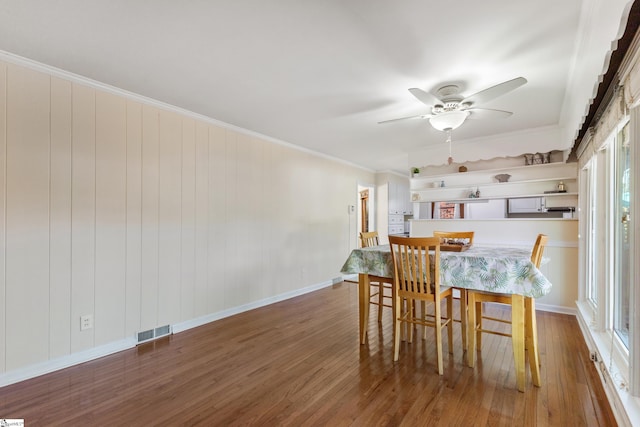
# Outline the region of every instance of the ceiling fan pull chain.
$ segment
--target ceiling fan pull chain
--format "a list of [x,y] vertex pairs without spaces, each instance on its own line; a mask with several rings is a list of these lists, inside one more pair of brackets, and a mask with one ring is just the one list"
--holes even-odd
[[446,131],[446,139],[449,145],[449,152],[448,163],[450,166],[453,162],[452,153],[452,151],[451,130],[449,129],[447,130]]

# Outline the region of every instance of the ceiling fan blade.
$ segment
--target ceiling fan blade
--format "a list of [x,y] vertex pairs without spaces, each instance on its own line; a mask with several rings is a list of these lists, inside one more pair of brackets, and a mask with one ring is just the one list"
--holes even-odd
[[465,110],[470,113],[468,117],[470,119],[493,119],[506,118],[512,115],[513,113],[508,111],[489,109],[472,108]]
[[423,115],[418,115],[393,119],[378,122],[378,124],[382,124],[387,123],[399,121],[413,119],[424,119],[432,117],[432,115],[430,114],[421,114]]
[[409,91],[419,100],[425,104],[431,107],[435,105],[443,105],[443,102],[434,95],[421,89],[417,88],[410,88]]
[[473,105],[487,102],[505,94],[527,83],[526,79],[522,77],[519,77],[514,79],[498,84],[476,93],[466,98],[461,102],[464,104],[469,104]]

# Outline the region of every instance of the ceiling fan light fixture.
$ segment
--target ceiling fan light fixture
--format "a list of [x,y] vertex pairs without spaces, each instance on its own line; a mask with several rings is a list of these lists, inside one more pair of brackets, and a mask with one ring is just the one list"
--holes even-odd
[[440,131],[453,130],[461,126],[469,114],[468,111],[459,111],[452,111],[444,112],[434,116],[429,119],[431,125],[436,129]]

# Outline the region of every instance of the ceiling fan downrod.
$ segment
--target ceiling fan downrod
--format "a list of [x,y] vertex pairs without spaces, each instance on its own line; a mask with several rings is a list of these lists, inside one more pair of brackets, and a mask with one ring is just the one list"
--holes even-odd
[[449,146],[449,152],[448,163],[450,166],[453,162],[452,153],[452,146],[451,133],[451,129],[447,129],[446,132],[446,142],[448,142]]

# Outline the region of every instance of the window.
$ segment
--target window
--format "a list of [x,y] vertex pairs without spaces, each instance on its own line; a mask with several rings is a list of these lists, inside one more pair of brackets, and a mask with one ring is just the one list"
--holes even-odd
[[586,298],[594,311],[597,309],[598,303],[597,268],[597,253],[595,243],[597,239],[596,231],[597,217],[597,187],[596,183],[597,171],[597,157],[593,157],[588,163],[581,173],[581,193],[585,198],[583,211],[585,215],[583,232],[585,235],[585,250],[586,254],[585,261],[585,268]]
[[[606,368],[616,370],[611,375],[625,379],[619,383],[627,383],[629,376],[630,311],[631,307],[630,242],[629,218],[633,195],[630,180],[631,168],[629,128],[628,119],[625,119],[583,166],[580,177],[580,190],[582,215],[581,220],[582,245],[583,287],[581,291],[582,300],[588,308],[592,333],[601,335],[599,339],[603,346],[599,351],[606,360]],[[614,358],[618,368],[611,368]]]
[[[580,257],[580,285],[577,315],[590,350],[595,351],[598,361],[595,365],[602,375],[603,384],[613,406],[624,411],[633,425],[640,423],[640,325],[637,320],[637,314],[640,310],[640,266],[638,262],[640,250],[640,238],[638,226],[633,226],[634,209],[640,205],[638,198],[640,179],[637,173],[640,167],[640,105],[629,110],[613,108],[603,116],[580,149],[579,160],[582,166],[579,177],[580,221],[579,253]],[[619,106],[625,105],[619,100],[610,105]]]
[[618,132],[615,142],[616,147],[612,180],[614,188],[613,240],[612,244],[613,260],[613,299],[613,329],[617,337],[624,345],[628,351],[629,346],[630,282],[630,232],[629,227],[630,205],[630,152],[628,132],[629,128],[628,123]]

